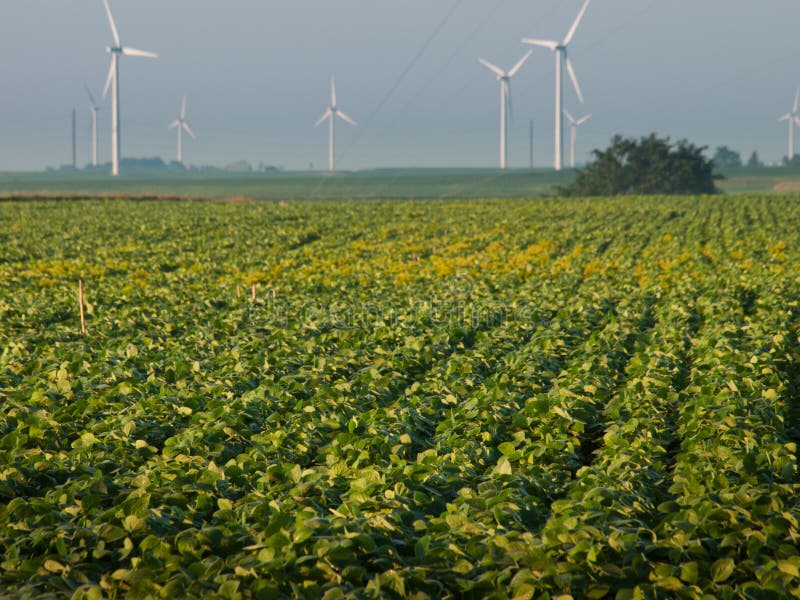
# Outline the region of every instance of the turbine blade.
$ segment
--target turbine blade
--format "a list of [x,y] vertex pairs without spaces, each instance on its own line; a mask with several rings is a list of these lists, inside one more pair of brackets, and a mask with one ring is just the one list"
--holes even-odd
[[114,57],[112,56],[111,64],[109,70],[104,88],[102,97],[105,99],[107,95],[111,85],[116,76],[115,63]]
[[567,109],[564,109],[563,112],[564,114],[567,118],[570,123],[574,125],[576,124],[576,120],[575,119]]
[[800,117],[795,117],[794,120],[796,125],[800,126]]
[[84,84],[84,87],[87,94],[90,100],[91,105],[93,109],[96,109],[96,104],[97,104],[93,95],[88,86],[88,85]]
[[180,116],[181,120],[185,119],[186,114],[187,102],[186,96],[183,96],[182,106]]
[[112,34],[116,47],[119,47],[121,45],[120,38],[118,31],[115,24],[108,0],[103,0],[104,5],[105,9],[112,32]]
[[487,68],[496,74],[498,78],[503,78],[506,74],[500,68],[486,60],[482,58],[478,58],[479,62]]
[[196,139],[196,135],[195,134],[186,122],[183,122],[182,125],[185,131],[194,139]]
[[338,110],[337,110],[335,114],[343,120],[353,126],[357,126],[357,124],[354,120],[344,113]]
[[584,15],[591,1],[592,0],[586,0],[571,28],[564,39],[561,45],[567,46],[571,42]]
[[582,105],[584,102],[584,98],[576,75],[571,61],[569,58],[566,58],[566,65],[569,76],[572,82],[579,100]]
[[508,75],[509,78],[513,78],[527,61],[533,53],[533,48],[527,52],[509,72]]
[[792,112],[792,114],[797,114],[798,110],[798,108],[800,105],[800,86],[798,86],[794,100]]
[[154,53],[137,49],[131,48],[122,48],[122,54],[126,56],[139,57],[158,59],[158,55]]
[[173,129],[180,126],[180,121],[178,120],[174,120],[168,127],[169,129]]
[[576,126],[579,126],[586,122],[590,119],[592,115],[590,114],[581,118],[576,122]]
[[786,114],[778,119],[778,122],[784,122],[789,120],[793,117],[792,116],[791,114]]
[[331,77],[331,106],[335,107],[337,104],[337,98],[336,94],[335,81],[334,77]]
[[318,121],[315,125],[315,127],[318,127],[329,118],[332,117],[332,113],[331,109],[328,109]]
[[521,40],[524,44],[542,47],[555,51],[558,47],[558,42],[554,41],[537,39],[529,38],[524,38]]

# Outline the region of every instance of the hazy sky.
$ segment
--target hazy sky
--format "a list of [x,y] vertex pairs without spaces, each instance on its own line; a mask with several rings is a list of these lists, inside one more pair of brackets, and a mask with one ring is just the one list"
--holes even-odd
[[[226,0],[111,0],[123,44],[160,53],[160,60],[122,58],[121,75],[124,156],[175,156],[176,139],[166,126],[177,116],[182,94],[188,94],[188,119],[199,139],[186,141],[185,160],[193,164],[221,164],[240,159],[297,169],[326,164],[327,130],[312,127],[327,106],[329,75],[336,74],[340,107],[360,123],[360,128],[338,127],[338,162],[343,169],[394,166],[495,166],[498,154],[499,86],[477,60],[479,55],[508,68],[526,51],[520,37],[562,38],[578,11],[582,0],[336,0]],[[654,131],[713,147],[724,144],[748,154],[755,149],[769,162],[786,155],[788,129],[776,119],[789,110],[800,75],[799,3],[793,0],[594,0],[570,50],[587,101],[581,108],[571,88],[566,88],[566,105],[571,111],[595,115],[579,132],[579,161],[593,148],[604,146],[615,132],[639,136]],[[89,113],[83,83],[100,93],[107,72],[111,35],[100,0],[3,0],[0,40],[0,170],[36,169],[70,162],[70,110],[78,107],[79,163],[90,159]],[[538,49],[512,85],[514,113],[510,136],[510,165],[525,166],[528,161],[528,120],[535,119],[537,165],[552,165],[554,58],[548,50]],[[100,159],[109,160],[110,110],[100,114]],[[416,63],[412,61],[452,9],[452,14]]]

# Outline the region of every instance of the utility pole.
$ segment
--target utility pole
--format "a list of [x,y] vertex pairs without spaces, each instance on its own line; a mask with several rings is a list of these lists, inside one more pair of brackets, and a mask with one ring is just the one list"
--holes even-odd
[[72,114],[72,163],[73,169],[77,170],[77,165],[76,142],[76,111],[73,107]]
[[531,119],[529,123],[529,156],[530,160],[529,162],[531,171],[534,167],[534,121]]

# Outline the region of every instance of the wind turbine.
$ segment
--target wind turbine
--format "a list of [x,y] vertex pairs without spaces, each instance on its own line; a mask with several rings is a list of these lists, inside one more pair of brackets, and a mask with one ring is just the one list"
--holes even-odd
[[543,47],[549,49],[555,53],[556,61],[555,119],[555,150],[554,167],[556,171],[562,170],[563,160],[563,66],[565,65],[580,102],[585,102],[571,61],[568,57],[568,48],[587,9],[591,0],[586,0],[577,17],[564,39],[560,42],[556,41],[526,38],[521,41],[526,44]]
[[119,176],[120,147],[120,112],[119,89],[119,59],[122,55],[135,57],[158,58],[157,54],[132,48],[123,47],[111,11],[108,0],[103,0],[104,5],[114,40],[114,46],[105,48],[107,52],[111,54],[111,63],[102,98],[106,98],[108,91],[113,82],[112,105],[112,176]]
[[90,101],[90,110],[92,114],[92,165],[96,168],[98,165],[98,139],[97,116],[101,107],[97,104],[93,95],[89,88],[85,85],[86,92]]
[[510,92],[510,80],[515,76],[532,54],[533,50],[529,50],[516,64],[512,69],[507,72],[503,70],[484,59],[480,57],[479,62],[495,74],[497,79],[500,83],[500,100],[501,104],[500,131],[500,168],[505,170],[507,166],[507,135],[508,131],[507,122],[507,110],[510,112],[512,108]]
[[335,82],[333,76],[331,79],[331,104],[323,115],[316,124],[315,127],[318,127],[327,120],[329,121],[329,170],[332,174],[334,170],[335,134],[335,118],[338,117],[352,126],[357,126],[357,123],[347,115],[338,109]]
[[795,153],[794,151],[795,147],[794,140],[794,127],[796,123],[800,127],[800,116],[798,116],[798,109],[800,105],[800,86],[797,90],[791,112],[790,112],[778,119],[778,122],[788,121],[789,125],[789,151],[786,159],[790,162],[793,158]]
[[180,117],[174,121],[169,125],[169,129],[177,128],[178,140],[178,147],[177,160],[181,165],[183,162],[183,140],[182,135],[184,130],[195,140],[196,136],[185,120],[186,114],[186,95],[183,98]]
[[592,115],[590,114],[577,119],[575,119],[565,108],[564,113],[570,123],[571,135],[570,165],[573,170],[576,166],[575,155],[577,132],[578,127],[590,119]]

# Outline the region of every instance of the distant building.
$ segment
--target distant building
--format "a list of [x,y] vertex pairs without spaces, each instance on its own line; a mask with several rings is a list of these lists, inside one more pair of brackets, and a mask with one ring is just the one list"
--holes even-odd
[[253,167],[248,161],[242,160],[231,163],[227,165],[226,170],[233,173],[249,173],[253,171]]

